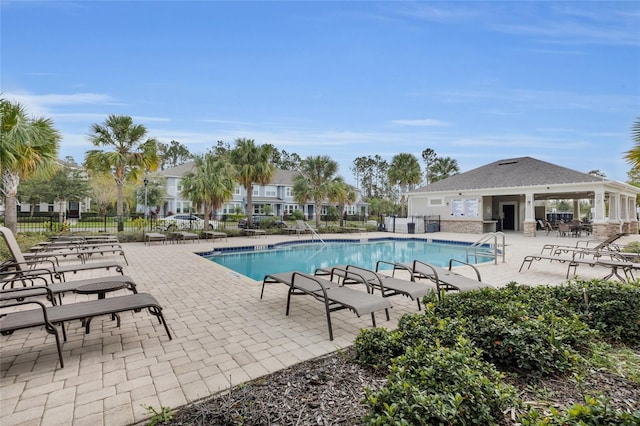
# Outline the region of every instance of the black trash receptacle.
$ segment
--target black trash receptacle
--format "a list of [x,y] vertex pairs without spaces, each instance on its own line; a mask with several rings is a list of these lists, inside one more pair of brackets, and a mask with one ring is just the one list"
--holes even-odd
[[409,234],[415,234],[415,223],[407,223],[408,231]]

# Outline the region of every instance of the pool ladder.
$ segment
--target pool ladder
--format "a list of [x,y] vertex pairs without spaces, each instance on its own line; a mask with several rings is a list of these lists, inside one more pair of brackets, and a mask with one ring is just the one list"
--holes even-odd
[[314,236],[324,245],[322,246],[326,246],[326,242],[324,242],[315,229],[310,226],[307,222],[304,222],[304,223],[308,229],[309,229],[312,235],[312,242],[314,237]]
[[[502,262],[505,263],[505,253],[506,249],[505,240],[505,234],[502,232],[493,232],[485,235],[480,239],[466,248],[466,262],[471,264],[470,259],[474,259],[473,263],[477,263],[479,257],[488,257],[494,259],[494,264],[498,264],[498,257],[502,255]],[[501,243],[497,242],[499,237],[501,238]],[[489,242],[493,239],[493,243]]]

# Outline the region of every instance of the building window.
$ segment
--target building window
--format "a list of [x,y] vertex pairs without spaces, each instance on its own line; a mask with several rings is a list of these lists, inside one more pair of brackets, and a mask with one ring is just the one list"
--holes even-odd
[[293,188],[291,187],[286,187],[285,190],[285,196],[288,197],[293,197]]
[[241,204],[239,203],[229,203],[224,205],[222,210],[223,214],[234,214],[236,213],[236,209],[238,209],[242,212]]
[[254,204],[253,207],[253,214],[258,215],[263,215],[264,213],[264,205],[262,204]]
[[440,206],[444,205],[444,202],[442,198],[431,198],[433,199],[429,199],[429,205],[432,206]]
[[241,187],[240,186],[236,186],[234,191],[234,195],[240,195],[242,194],[241,189]]
[[255,196],[259,196],[260,194],[260,186],[255,186],[253,187],[253,191],[252,195]]
[[274,186],[266,186],[265,189],[265,196],[268,197],[276,197],[277,195],[277,188]]

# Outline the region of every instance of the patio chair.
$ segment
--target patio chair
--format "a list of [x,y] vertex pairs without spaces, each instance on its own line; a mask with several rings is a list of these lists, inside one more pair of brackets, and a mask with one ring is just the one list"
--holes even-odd
[[57,265],[54,261],[46,259],[35,259],[30,261],[25,258],[11,230],[5,227],[0,227],[0,232],[14,260],[11,262],[6,262],[2,265],[4,270],[13,270],[18,274],[25,276],[32,275],[39,275],[48,274],[54,277],[59,281],[65,281],[65,273],[71,272],[75,274],[76,272],[98,269],[109,269],[113,268],[124,276],[123,267],[119,262],[95,262],[79,264],[73,264]]
[[136,284],[131,277],[124,275],[115,275],[96,278],[51,283],[42,275],[35,275],[27,277],[15,274],[15,272],[0,271],[0,283],[2,290],[16,288],[16,284],[26,289],[21,295],[24,297],[40,296],[42,292],[36,289],[30,293],[26,291],[29,286],[47,286],[53,295],[58,295],[58,304],[62,304],[62,294],[69,292],[74,292],[84,286],[108,282],[117,282],[122,283],[124,287],[133,293],[137,293]]
[[[485,288],[493,288],[492,285],[482,282],[479,270],[472,264],[455,259],[450,259],[448,269],[436,266],[419,260],[415,260],[409,264],[396,264],[395,269],[403,269],[408,268],[415,278],[420,279],[430,279],[435,285],[438,298],[441,298],[442,292],[453,291],[464,292],[478,290]],[[454,271],[452,269],[454,263],[459,263],[473,269],[477,279],[469,278]]]
[[[74,303],[60,306],[55,304],[55,299],[49,288],[45,286],[6,290],[0,291],[0,309],[15,308],[22,308],[28,305],[35,305],[37,309],[22,310],[9,312],[0,316],[0,334],[7,335],[22,329],[44,326],[47,333],[54,334],[61,368],[65,367],[62,355],[62,348],[57,329],[54,324],[60,324],[64,341],[66,341],[66,333],[64,323],[76,320],[83,320],[87,329],[91,318],[98,316],[111,315],[128,311],[138,312],[145,308],[160,321],[171,341],[172,337],[165,319],[162,313],[162,308],[152,295],[144,293],[140,293],[103,299]],[[38,289],[42,291],[42,295],[46,295],[54,304],[53,306],[47,306],[42,302],[30,299],[20,300],[22,291],[32,291]]]
[[[615,259],[603,259],[596,257],[591,259],[576,257],[576,252],[570,257],[563,257],[555,255],[534,254],[525,256],[519,270],[520,273],[526,263],[529,270],[534,261],[548,260],[551,262],[567,263],[567,272],[566,277],[568,280],[573,267],[573,275],[577,275],[577,267],[580,265],[595,266],[599,266],[610,270],[609,274],[602,278],[604,280],[614,277],[618,278],[621,282],[626,282],[633,278],[633,276],[629,277],[629,273],[633,270],[633,263],[625,260]],[[624,277],[619,273],[620,269],[625,275]]]
[[75,242],[68,243],[62,242],[55,242],[47,245],[39,245],[35,246],[30,249],[33,253],[24,253],[25,259],[32,259],[40,257],[57,256],[65,256],[74,254],[84,263],[95,255],[105,256],[110,254],[122,256],[128,266],[128,261],[124,251],[119,243],[97,243]]
[[[577,241],[575,245],[545,244],[541,251],[541,255],[547,250],[549,250],[549,254],[553,254],[555,252],[564,252],[566,253],[581,250],[601,251],[603,250],[621,252],[621,247],[615,242],[623,236],[629,235],[626,233],[617,233],[602,241],[584,240]],[[589,243],[596,243],[596,245],[590,246]],[[580,243],[584,243],[585,245],[581,247]]]
[[389,301],[381,297],[373,295],[371,287],[363,280],[359,283],[365,285],[367,291],[363,292],[351,287],[347,287],[325,279],[300,272],[286,272],[266,275],[263,281],[263,291],[265,283],[281,283],[289,286],[287,301],[286,316],[290,314],[290,303],[292,295],[308,295],[324,304],[330,340],[334,340],[330,312],[347,309],[355,313],[359,317],[366,314],[371,314],[373,328],[376,326],[374,313],[384,309],[389,320],[388,308],[392,307]]
[[566,223],[559,223],[558,226],[557,230],[558,236],[570,236],[572,231],[571,228],[570,224]]
[[365,279],[375,290],[379,290],[384,298],[397,295],[401,295],[409,298],[417,302],[418,310],[421,310],[420,298],[424,297],[432,289],[420,283],[416,283],[412,274],[409,281],[380,273],[380,266],[384,264],[394,265],[393,263],[382,261],[377,261],[375,271],[353,265],[349,265],[345,267],[346,274],[343,280],[343,284],[348,284],[354,281],[354,275],[356,279]]

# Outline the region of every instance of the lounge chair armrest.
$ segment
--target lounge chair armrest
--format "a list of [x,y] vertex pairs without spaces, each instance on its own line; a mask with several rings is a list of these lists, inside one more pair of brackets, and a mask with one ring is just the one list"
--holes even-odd
[[376,267],[375,272],[379,272],[380,265],[388,265],[393,267],[393,269],[401,269],[410,270],[406,266],[396,263],[388,261],[382,260],[378,260],[376,263]]
[[[44,285],[36,285],[38,286],[23,287],[4,289],[0,290],[0,301],[15,300],[21,299],[26,296],[21,295],[21,293],[29,293],[29,296],[46,295],[52,302],[55,306],[55,299],[51,290],[48,286]],[[13,303],[2,304],[3,307],[14,306],[25,303],[11,302]],[[44,307],[43,303],[37,303],[39,304]],[[45,317],[46,319],[46,312]]]
[[23,285],[23,287],[27,287],[25,284],[27,281],[31,283],[31,286],[37,286],[34,282],[36,280],[42,280],[44,286],[48,285],[48,281],[43,277],[38,275],[30,276],[20,276],[13,272],[0,272],[0,282],[2,285],[2,289],[5,289],[8,284],[11,284],[10,288],[13,288],[13,284],[20,281]]
[[481,278],[479,270],[475,266],[471,264],[460,260],[455,259],[451,258],[449,262],[449,270],[452,270],[452,266],[453,262],[455,262],[469,266],[474,270],[477,276],[478,281],[481,282]]

